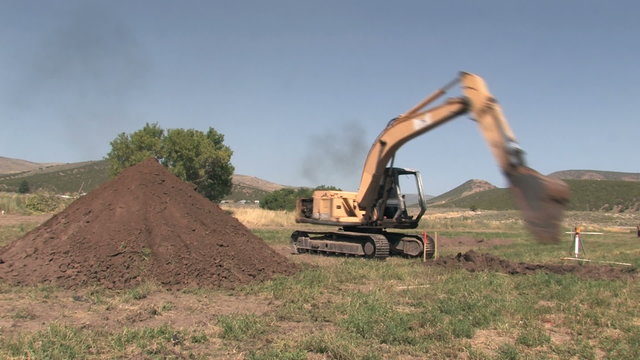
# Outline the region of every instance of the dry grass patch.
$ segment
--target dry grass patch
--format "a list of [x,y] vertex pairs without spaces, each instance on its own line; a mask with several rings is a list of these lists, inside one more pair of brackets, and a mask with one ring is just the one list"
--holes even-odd
[[251,207],[223,207],[224,210],[229,212],[245,226],[250,228],[263,227],[290,227],[295,226],[295,218],[293,212],[285,211],[277,211]]
[[496,355],[499,348],[506,344],[511,344],[515,342],[515,337],[510,337],[506,336],[497,330],[489,329],[478,329],[474,334],[473,338],[469,339],[468,342],[474,350],[486,353],[492,356]]

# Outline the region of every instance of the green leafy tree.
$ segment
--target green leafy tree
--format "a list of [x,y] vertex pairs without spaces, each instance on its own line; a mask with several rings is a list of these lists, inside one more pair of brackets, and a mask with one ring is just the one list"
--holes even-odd
[[260,207],[265,209],[272,210],[286,210],[290,211],[295,209],[296,200],[299,196],[302,189],[297,190],[292,188],[285,188],[278,190],[274,191],[264,196],[264,197],[260,202]]
[[106,158],[109,162],[111,175],[114,176],[118,174],[124,169],[134,165],[150,157],[154,157],[159,159],[163,159],[162,143],[164,136],[164,131],[157,123],[151,124],[147,123],[143,128],[130,134],[121,133],[110,143],[112,148]]
[[22,180],[19,185],[18,189],[18,193],[25,194],[30,192],[30,187],[27,181],[28,180]]
[[260,207],[269,210],[282,210],[293,211],[296,206],[296,200],[300,198],[310,198],[315,190],[335,190],[339,191],[342,189],[332,186],[321,185],[313,189],[304,187],[295,189],[293,188],[285,188],[274,191],[266,195],[260,202]]
[[106,158],[109,162],[112,175],[116,175],[125,168],[136,164],[149,157],[155,157],[174,174],[183,180],[188,181],[196,185],[197,191],[213,201],[218,201],[231,192],[234,168],[231,163],[232,150],[224,142],[224,136],[211,127],[206,133],[192,129],[169,129],[165,132],[158,124],[146,124],[142,129],[130,134],[120,133],[111,143],[112,149]]
[[163,143],[164,155],[162,163],[170,168],[174,174],[195,184],[199,192],[210,199],[218,201],[231,192],[234,168],[230,162],[232,154],[231,149],[223,143],[224,136],[210,128],[206,134],[192,129],[169,129]]

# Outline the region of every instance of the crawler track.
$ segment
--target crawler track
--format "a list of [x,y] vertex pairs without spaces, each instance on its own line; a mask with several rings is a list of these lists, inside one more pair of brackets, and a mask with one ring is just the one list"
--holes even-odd
[[[357,256],[380,259],[384,259],[392,254],[396,254],[411,257],[422,256],[423,242],[419,236],[385,232],[374,233],[341,231],[327,232],[305,231],[295,231],[291,236],[292,249],[297,253],[310,253],[341,254],[351,256]],[[427,256],[432,258],[434,250],[432,238],[428,238],[427,249]]]

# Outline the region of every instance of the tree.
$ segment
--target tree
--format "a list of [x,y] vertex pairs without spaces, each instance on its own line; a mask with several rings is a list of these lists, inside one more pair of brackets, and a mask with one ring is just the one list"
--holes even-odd
[[218,201],[231,192],[234,168],[231,162],[232,150],[224,144],[224,136],[211,127],[206,133],[192,129],[169,129],[165,132],[158,124],[146,124],[142,129],[130,134],[120,133],[111,143],[112,149],[105,158],[109,161],[112,175],[116,175],[125,168],[133,165],[149,157],[155,157],[174,174],[183,180],[195,184],[198,192],[213,201]]
[[320,185],[313,189],[304,187],[296,189],[292,188],[285,188],[271,192],[264,197],[260,202],[260,207],[269,210],[280,210],[293,211],[296,206],[296,200],[300,198],[310,198],[315,190],[332,190],[341,191],[341,189],[331,186]]
[[311,189],[300,189],[288,188],[284,188],[279,190],[274,191],[264,196],[264,197],[260,202],[260,207],[265,209],[272,210],[283,210],[292,211],[295,207],[296,199],[300,197],[306,197],[304,196],[300,196],[304,190],[308,191]]
[[18,193],[25,194],[30,192],[30,187],[27,181],[28,180],[22,180],[19,185],[18,189]]
[[124,169],[134,165],[150,157],[154,157],[159,159],[163,159],[162,142],[164,135],[164,131],[157,123],[151,124],[147,124],[140,130],[136,131],[131,134],[120,133],[110,144],[112,148],[105,159],[109,162],[111,175],[114,176],[118,174]]

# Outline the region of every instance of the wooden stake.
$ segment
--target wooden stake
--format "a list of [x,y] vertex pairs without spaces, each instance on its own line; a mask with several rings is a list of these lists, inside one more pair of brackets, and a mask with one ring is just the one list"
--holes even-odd
[[427,239],[428,239],[426,231],[423,231],[423,262],[426,262],[427,252],[427,243],[428,243]]

